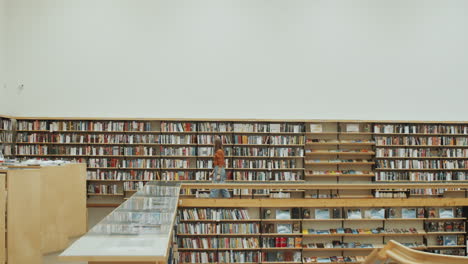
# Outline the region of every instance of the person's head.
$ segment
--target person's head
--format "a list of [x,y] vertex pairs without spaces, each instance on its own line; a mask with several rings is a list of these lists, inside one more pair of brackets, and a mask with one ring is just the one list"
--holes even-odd
[[220,149],[223,149],[221,138],[218,136],[216,136],[214,140],[214,150],[215,152]]

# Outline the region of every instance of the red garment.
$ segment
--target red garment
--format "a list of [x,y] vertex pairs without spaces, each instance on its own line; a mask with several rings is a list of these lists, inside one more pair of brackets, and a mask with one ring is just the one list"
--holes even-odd
[[225,166],[225,162],[224,151],[222,149],[218,149],[215,154],[214,157],[214,166],[224,167]]

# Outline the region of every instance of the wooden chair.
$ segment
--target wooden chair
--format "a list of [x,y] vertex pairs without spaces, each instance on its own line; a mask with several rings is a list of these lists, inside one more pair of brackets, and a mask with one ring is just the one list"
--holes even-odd
[[456,256],[443,255],[425,252],[412,249],[406,247],[396,241],[390,240],[386,246],[380,249],[374,249],[371,253],[362,264],[379,264],[388,263],[411,264],[468,264],[468,257]]

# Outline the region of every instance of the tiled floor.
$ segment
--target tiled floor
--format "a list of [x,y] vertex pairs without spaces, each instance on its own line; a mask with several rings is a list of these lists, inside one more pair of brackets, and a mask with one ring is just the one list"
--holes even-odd
[[[105,216],[111,212],[111,211],[116,208],[89,208],[88,211],[88,228],[93,226],[97,223]],[[87,262],[73,261],[58,261],[57,257],[61,252],[57,253],[54,253],[43,257],[43,264],[87,264]],[[72,243],[73,241],[69,242]]]

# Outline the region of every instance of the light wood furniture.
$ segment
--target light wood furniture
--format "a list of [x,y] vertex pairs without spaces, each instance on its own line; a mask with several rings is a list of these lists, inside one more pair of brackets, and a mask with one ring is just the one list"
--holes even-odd
[[[4,231],[0,237],[0,243],[2,250],[0,254],[0,260],[8,261],[8,264],[25,263],[37,264],[42,263],[42,255],[63,250],[67,247],[70,238],[84,234],[87,229],[87,217],[85,183],[86,168],[84,164],[68,164],[63,166],[31,167],[11,167],[5,170],[0,170],[1,199],[0,207],[3,217],[0,217],[0,228]],[[1,238],[7,237],[6,242]]]
[[62,166],[41,167],[41,206],[42,210],[41,219],[41,226],[42,252],[45,254],[60,251],[66,248],[69,242],[69,238],[76,237],[86,233],[87,229],[86,189],[85,185],[86,169],[84,164],[69,164]]
[[[40,188],[37,187],[41,185],[40,176],[40,171],[37,169],[30,169],[26,170],[12,170],[0,171],[0,181],[6,184],[6,189],[2,188],[2,207],[6,209],[1,217],[5,220],[2,226],[7,236],[5,243],[4,253],[1,258],[9,264],[38,263],[42,263],[41,242],[41,225]],[[6,198],[6,206],[4,204]],[[2,237],[6,237],[3,233]]]
[[464,264],[468,263],[468,258],[459,256],[452,256],[435,254],[414,250],[404,246],[397,242],[392,240],[387,243],[387,245],[381,249],[376,249],[368,256],[363,264],[388,263],[387,261],[393,262],[401,264],[442,264],[440,263],[449,264]]

